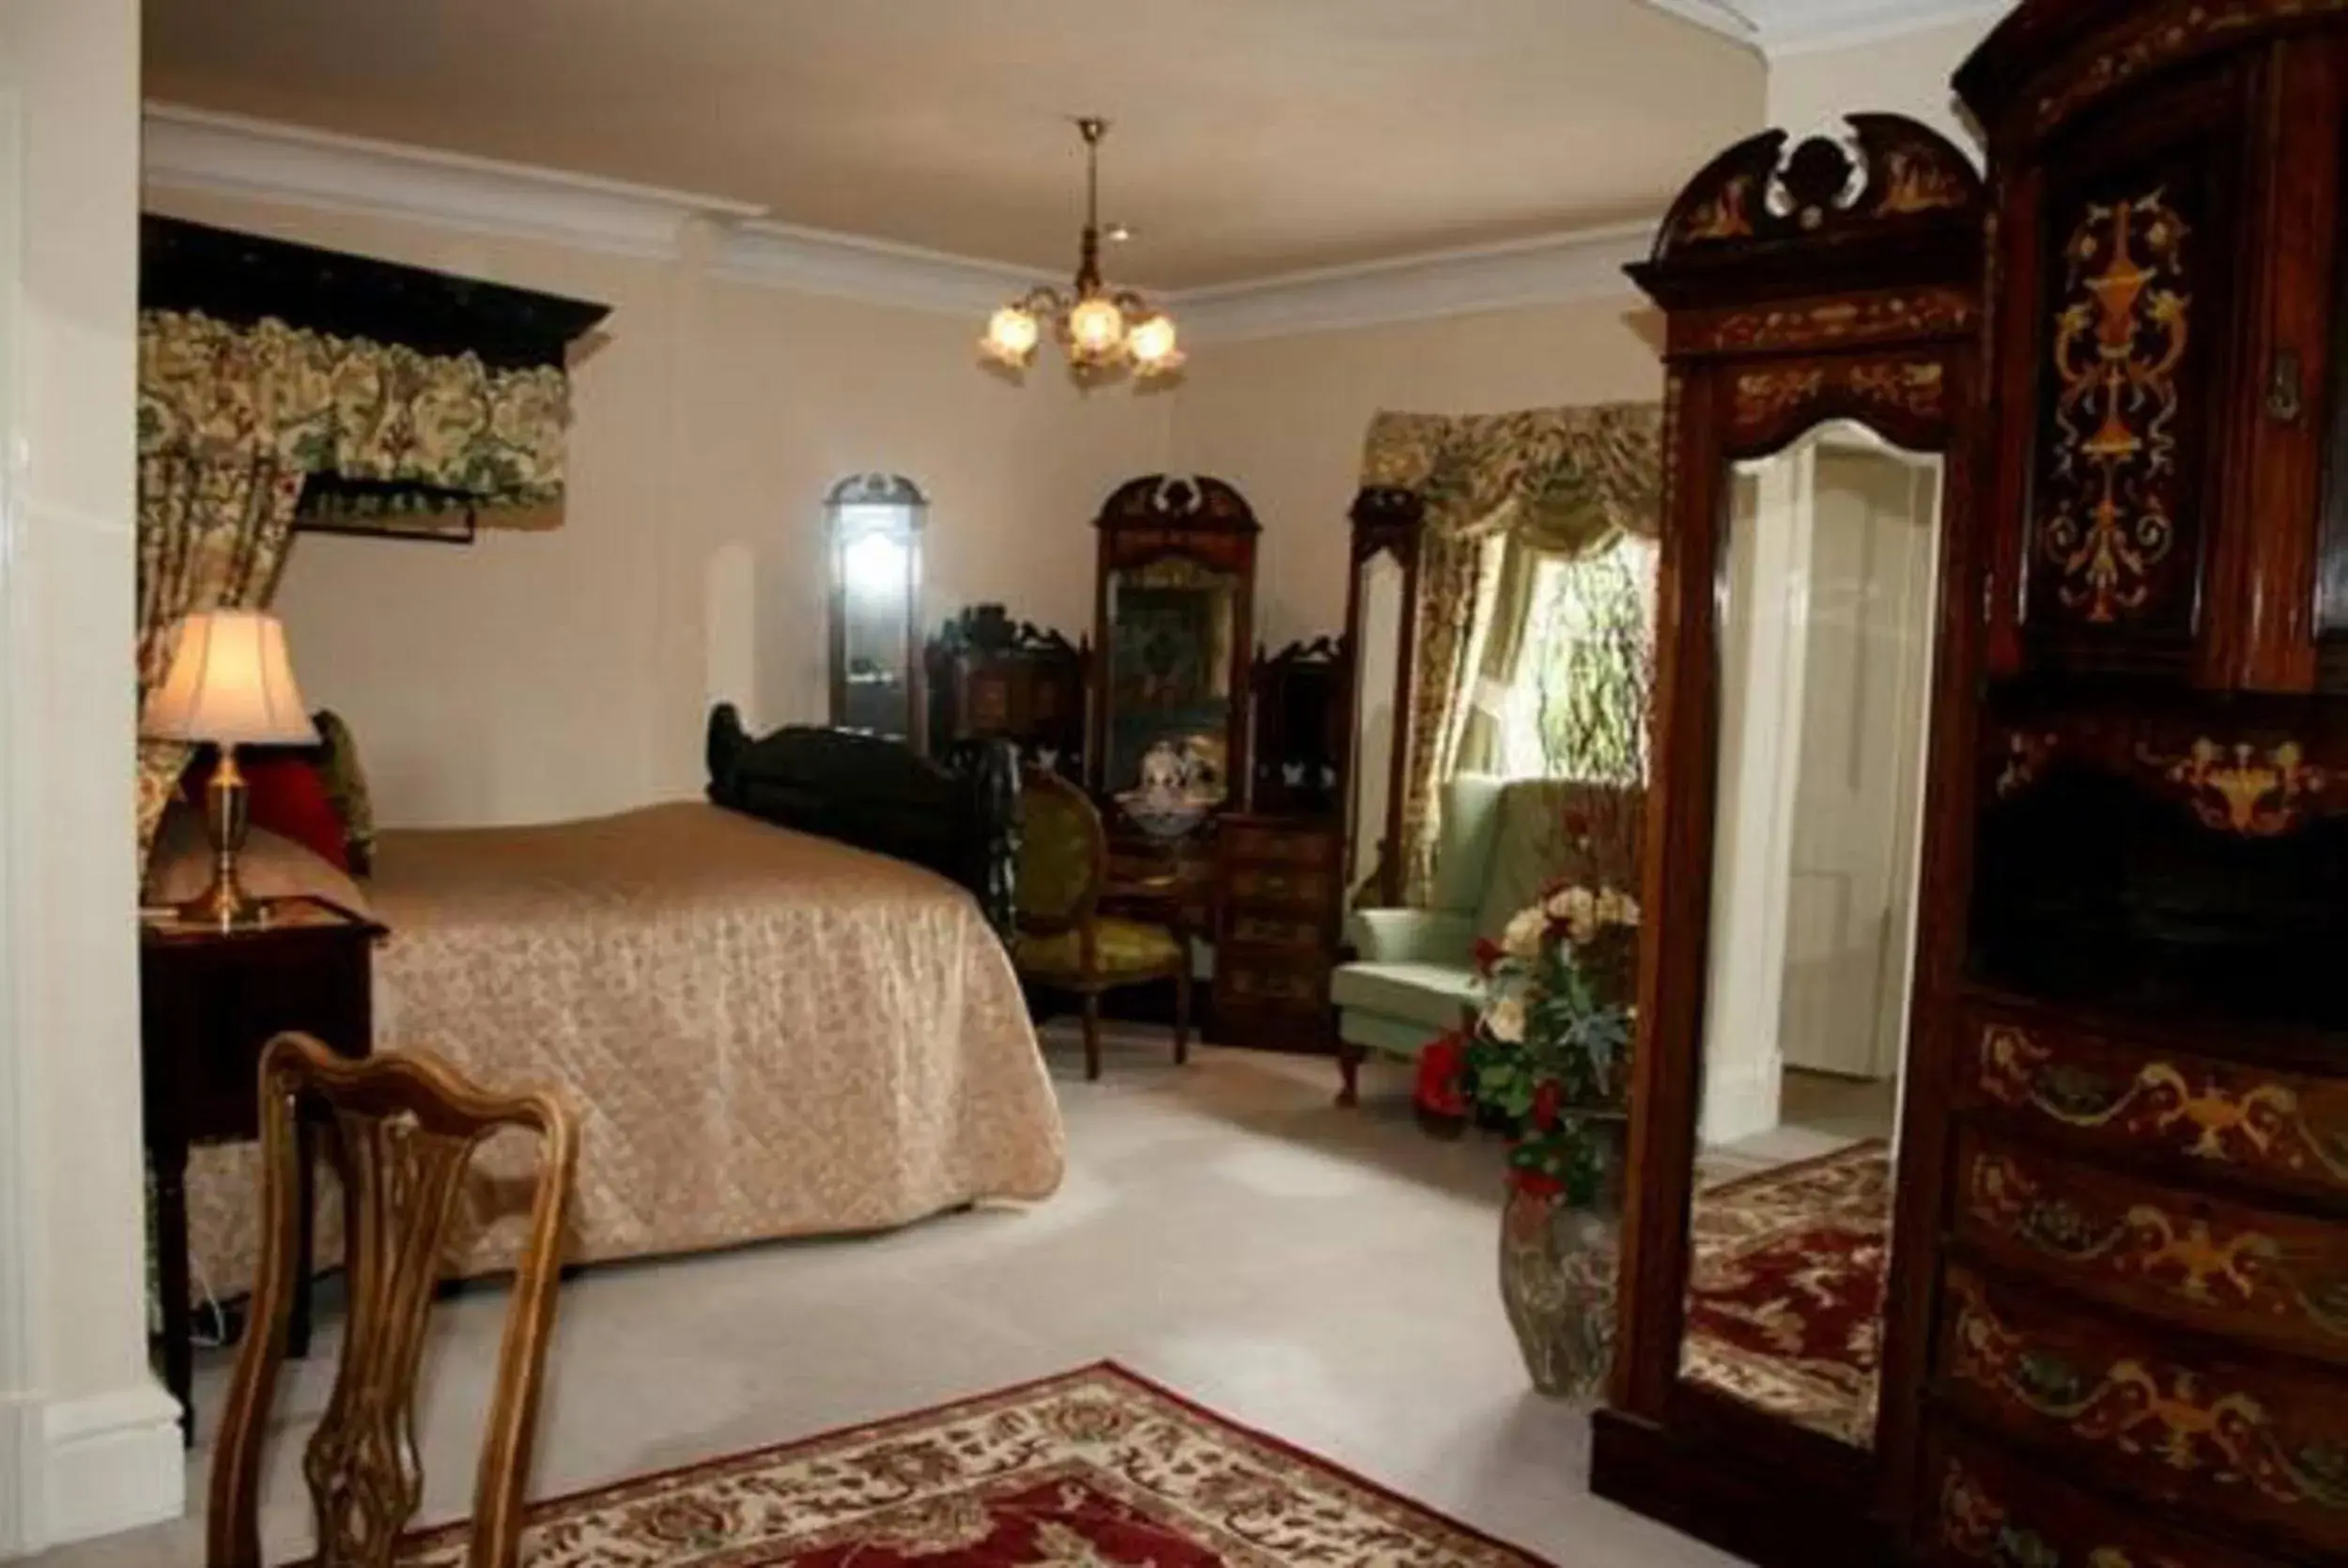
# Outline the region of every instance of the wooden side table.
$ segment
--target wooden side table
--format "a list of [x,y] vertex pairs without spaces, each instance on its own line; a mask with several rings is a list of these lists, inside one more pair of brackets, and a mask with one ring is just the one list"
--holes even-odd
[[[259,1056],[266,1042],[281,1032],[301,1030],[347,1057],[365,1057],[372,1047],[371,948],[385,929],[318,899],[272,899],[268,925],[231,932],[159,917],[141,920],[142,1068],[145,1139],[155,1182],[155,1226],[165,1382],[182,1407],[183,1436],[193,1434],[191,1313],[185,1178],[189,1149],[196,1145],[258,1138]],[[306,1355],[311,1325],[314,1128],[306,1119],[300,1125],[301,1222],[288,1352]]]

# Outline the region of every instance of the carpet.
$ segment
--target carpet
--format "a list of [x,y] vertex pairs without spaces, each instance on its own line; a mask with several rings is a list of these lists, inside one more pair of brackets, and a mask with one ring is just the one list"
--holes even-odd
[[1865,1142],[1815,1160],[1784,1166],[1698,1191],[1691,1222],[1693,1255],[1682,1366],[1683,1376],[1836,1439],[1863,1446],[1871,1442],[1877,1409],[1892,1197],[1891,1153],[1882,1142]]
[[[1241,1428],[1113,1364],[1104,1364],[895,1420],[638,1479],[533,1506],[520,1554],[528,1568],[1544,1568],[1540,1561],[1275,1439]],[[420,1533],[398,1559],[417,1568],[461,1568],[468,1531],[461,1524]]]

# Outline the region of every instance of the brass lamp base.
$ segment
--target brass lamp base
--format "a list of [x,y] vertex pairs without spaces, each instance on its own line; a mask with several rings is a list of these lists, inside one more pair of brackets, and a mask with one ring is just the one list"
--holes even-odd
[[237,764],[235,745],[223,744],[218,762],[206,789],[206,826],[213,855],[213,879],[200,895],[178,907],[181,920],[224,930],[250,929],[267,922],[268,904],[250,896],[239,883],[236,863],[249,828],[248,787]]

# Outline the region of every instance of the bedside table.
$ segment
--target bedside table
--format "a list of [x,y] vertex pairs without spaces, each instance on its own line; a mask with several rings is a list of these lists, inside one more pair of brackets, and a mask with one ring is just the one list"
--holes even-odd
[[[155,1230],[166,1385],[181,1406],[183,1436],[193,1432],[190,1274],[184,1176],[191,1145],[257,1139],[260,1050],[278,1033],[301,1030],[348,1057],[365,1057],[372,1047],[371,949],[385,929],[317,899],[270,899],[270,923],[232,932],[162,917],[141,918],[142,1084],[146,1145],[155,1182]],[[311,1321],[315,1127],[305,1119],[300,1125],[301,1224],[288,1349],[293,1356],[306,1355]]]

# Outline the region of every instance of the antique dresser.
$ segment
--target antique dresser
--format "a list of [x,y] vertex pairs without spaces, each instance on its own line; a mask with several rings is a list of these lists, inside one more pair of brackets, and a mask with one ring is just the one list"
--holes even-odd
[[1951,963],[1917,1026],[1944,1076],[1911,1122],[1945,1173],[1917,1322],[1930,1325],[1914,1540],[1928,1561],[2102,1568],[2348,1561],[2348,459],[2347,331],[2348,8],[2328,0],[2194,0],[2124,5],[2031,0],[1998,28],[1957,77],[1991,144],[1990,402],[1979,464],[1984,619],[1967,766],[1936,807],[1930,833],[1951,893],[1923,935]]

